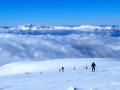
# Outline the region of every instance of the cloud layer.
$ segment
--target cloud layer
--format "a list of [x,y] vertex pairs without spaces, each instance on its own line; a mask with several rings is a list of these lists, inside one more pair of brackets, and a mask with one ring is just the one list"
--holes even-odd
[[114,32],[115,34],[113,35],[112,36],[111,31],[106,30],[98,31],[92,31],[90,32],[86,31],[82,31],[66,30],[68,31],[62,30],[57,31],[51,30],[48,31],[34,32],[33,31],[28,33],[29,32],[20,32],[23,34],[19,34],[1,33],[0,36],[0,50],[1,52],[0,57],[1,57],[0,61],[0,65],[5,64],[10,62],[19,61],[24,60],[22,61],[31,60],[40,60],[65,58],[116,58],[120,57],[120,37],[113,36],[116,35],[116,32]]

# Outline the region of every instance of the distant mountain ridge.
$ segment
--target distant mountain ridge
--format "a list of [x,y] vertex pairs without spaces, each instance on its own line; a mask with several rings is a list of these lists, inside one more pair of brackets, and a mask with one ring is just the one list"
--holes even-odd
[[0,26],[0,34],[2,33],[15,34],[30,35],[63,35],[78,34],[90,34],[105,35],[109,35],[115,37],[119,37],[120,35],[120,26],[118,25],[114,26],[116,25],[112,26],[108,25],[88,25],[72,26],[55,26],[41,25],[25,24],[26,25],[10,26]]
[[111,26],[113,25],[109,26],[111,25],[87,25],[73,26],[55,26],[41,25],[26,24],[25,25],[11,26],[2,26],[1,25],[0,30],[2,29],[13,30],[24,30],[22,31],[27,30],[111,30],[115,29],[116,30],[120,30],[120,26],[118,25],[114,26],[116,25]]

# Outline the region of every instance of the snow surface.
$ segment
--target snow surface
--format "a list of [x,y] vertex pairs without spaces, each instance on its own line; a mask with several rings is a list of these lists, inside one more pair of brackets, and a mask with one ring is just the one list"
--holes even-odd
[[[21,62],[11,63],[0,67],[0,90],[119,90],[120,88],[120,76],[119,78],[120,72],[120,61],[119,59],[115,59],[105,58],[104,59],[100,58],[96,58],[92,59],[88,58],[84,58],[84,59],[79,58],[77,59],[60,59],[44,61],[34,62]],[[96,68],[96,72],[91,72],[91,68],[90,66],[93,61],[95,62],[97,66]],[[65,71],[64,72],[60,72],[58,71],[61,66],[63,66],[65,67]],[[86,66],[88,66],[88,70],[85,69]],[[75,66],[75,71],[74,69]]]

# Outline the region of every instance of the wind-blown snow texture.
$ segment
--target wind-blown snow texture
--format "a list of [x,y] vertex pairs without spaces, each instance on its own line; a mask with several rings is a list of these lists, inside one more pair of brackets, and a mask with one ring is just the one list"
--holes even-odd
[[[105,58],[103,57],[110,58],[116,58],[120,57],[120,40],[119,33],[120,35],[120,30],[111,30],[111,28],[109,27],[102,28],[97,26],[87,26],[71,27],[75,29],[70,30],[68,30],[72,28],[68,27],[62,27],[62,28],[57,26],[56,28],[54,25],[54,28],[49,26],[45,27],[46,26],[42,26],[42,29],[38,30],[33,30],[33,26],[28,26],[30,30],[23,29],[23,26],[22,28],[18,30],[18,26],[17,29],[12,27],[5,27],[0,29],[0,65],[6,64],[7,63],[16,61],[37,60],[55,59],[64,58]],[[48,29],[49,27],[49,30],[45,30],[46,28]],[[61,29],[65,29],[66,30],[61,30]],[[30,29],[30,27],[32,27],[32,29]],[[94,30],[89,30],[92,29]]]

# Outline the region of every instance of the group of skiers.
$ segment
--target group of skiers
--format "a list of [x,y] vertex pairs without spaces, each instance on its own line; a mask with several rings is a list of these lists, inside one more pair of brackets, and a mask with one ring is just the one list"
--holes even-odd
[[[95,69],[96,65],[93,61],[91,65],[92,71],[93,72],[95,72],[96,68]],[[64,67],[62,66],[59,70],[60,73],[61,71],[64,72]],[[87,71],[88,67],[88,66],[86,66],[85,68]],[[76,69],[74,66],[74,71]]]
[[60,70],[59,68],[59,72],[62,72],[60,71],[64,72],[64,67],[62,66]]

